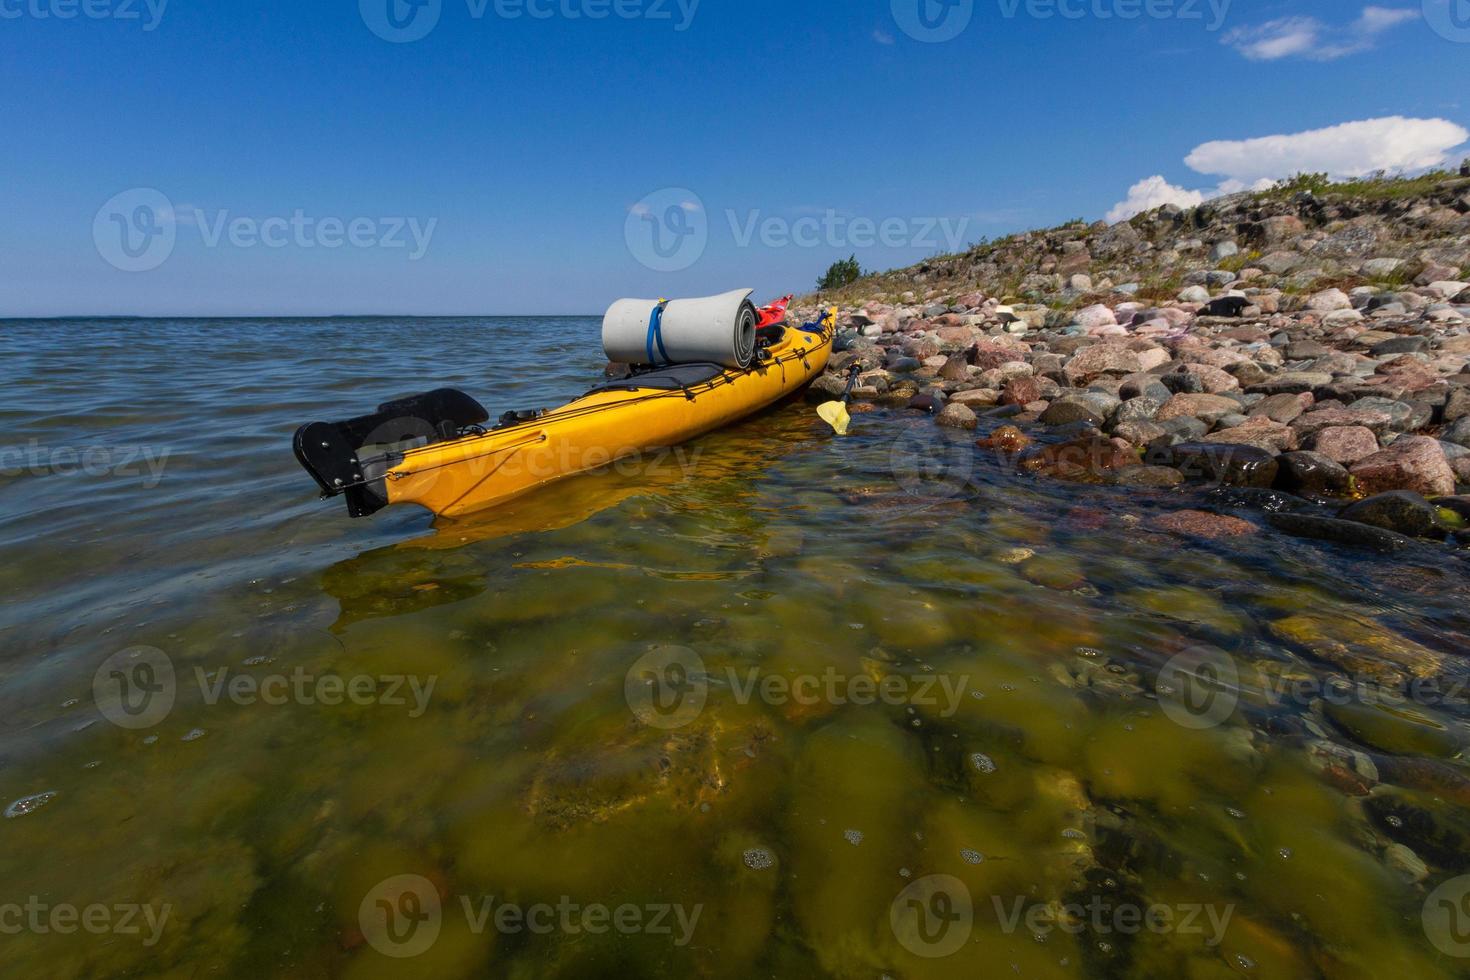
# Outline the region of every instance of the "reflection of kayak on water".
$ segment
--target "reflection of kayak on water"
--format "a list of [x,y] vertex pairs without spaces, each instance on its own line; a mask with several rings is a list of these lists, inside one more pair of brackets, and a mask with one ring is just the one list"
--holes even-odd
[[[647,317],[646,365],[559,408],[545,412],[507,413],[494,428],[484,428],[489,414],[470,396],[449,388],[383,405],[377,413],[338,423],[312,423],[297,431],[296,455],[327,496],[345,496],[352,517],[368,516],[391,504],[416,503],[439,516],[455,518],[504,503],[544,485],[639,454],[672,447],[746,417],[805,387],[826,368],[835,332],[835,310],[817,322],[793,327],[776,322],[761,326],[775,310],[784,315],[785,301],[758,312],[744,290],[703,301],[618,301],[604,322],[604,344],[610,353],[629,351],[629,327]],[[722,360],[687,363],[667,361],[685,351],[716,357],[722,344],[729,349]]]
[[[322,572],[322,588],[340,604],[337,631],[362,621],[406,615],[471,599],[506,581],[507,549],[522,552],[524,545],[509,540],[522,535],[560,531],[594,521],[587,529],[557,540],[568,556],[567,566],[604,563],[615,558],[626,562],[633,555],[591,546],[671,510],[692,517],[704,537],[737,536],[743,540],[763,540],[769,515],[759,481],[770,465],[790,451],[812,444],[800,437],[810,431],[810,417],[802,413],[782,413],[759,427],[746,426],[702,440],[698,445],[627,459],[597,472],[574,476],[553,486],[461,520],[440,523],[427,534],[341,560]],[[640,568],[644,573],[663,577],[679,575],[685,569],[672,567]]]

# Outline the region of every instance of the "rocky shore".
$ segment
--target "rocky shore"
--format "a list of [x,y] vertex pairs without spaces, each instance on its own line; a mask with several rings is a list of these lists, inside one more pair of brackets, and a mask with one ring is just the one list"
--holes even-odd
[[[805,313],[832,302],[840,309],[838,349],[810,396],[819,401],[840,394],[856,364],[855,401],[931,413],[939,426],[979,430],[979,449],[1003,453],[1019,471],[1068,480],[1160,488],[1205,484],[1237,488],[1231,498],[1258,503],[1271,526],[1291,534],[1393,551],[1420,537],[1470,549],[1470,194],[1469,165],[1462,174],[1338,185],[1304,179],[1273,191],[1235,195],[1188,210],[1168,206],[1115,225],[1081,223],[1019,235],[903,271],[862,279],[834,295],[807,298]],[[1186,532],[1216,537],[1255,529],[1218,514],[1171,516]]]

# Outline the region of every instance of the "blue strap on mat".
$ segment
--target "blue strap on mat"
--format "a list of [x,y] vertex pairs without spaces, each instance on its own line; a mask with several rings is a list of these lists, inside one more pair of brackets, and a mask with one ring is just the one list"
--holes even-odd
[[663,344],[661,332],[662,317],[668,302],[664,301],[659,303],[653,310],[650,319],[646,348],[648,363],[653,364],[661,363],[655,358],[654,350],[656,344],[659,356],[663,363],[669,363],[669,358]]

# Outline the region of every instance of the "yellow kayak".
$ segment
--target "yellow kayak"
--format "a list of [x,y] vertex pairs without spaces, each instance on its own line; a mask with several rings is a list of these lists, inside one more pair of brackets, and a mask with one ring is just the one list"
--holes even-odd
[[835,314],[827,313],[819,324],[775,328],[752,367],[738,371],[713,364],[674,364],[610,382],[557,409],[542,413],[509,413],[493,428],[484,427],[490,415],[471,397],[449,388],[385,404],[376,413],[338,423],[310,423],[295,433],[295,455],[328,497],[345,496],[352,517],[364,517],[393,504],[418,504],[440,517],[453,518],[496,506],[549,483],[643,453],[669,448],[751,415],[804,388],[827,368],[835,332]]

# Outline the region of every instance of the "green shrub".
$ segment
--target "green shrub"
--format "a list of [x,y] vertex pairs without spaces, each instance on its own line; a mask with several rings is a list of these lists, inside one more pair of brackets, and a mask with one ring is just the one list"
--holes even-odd
[[841,288],[863,278],[865,274],[861,268],[854,254],[849,259],[835,262],[817,282],[817,289],[824,292]]

